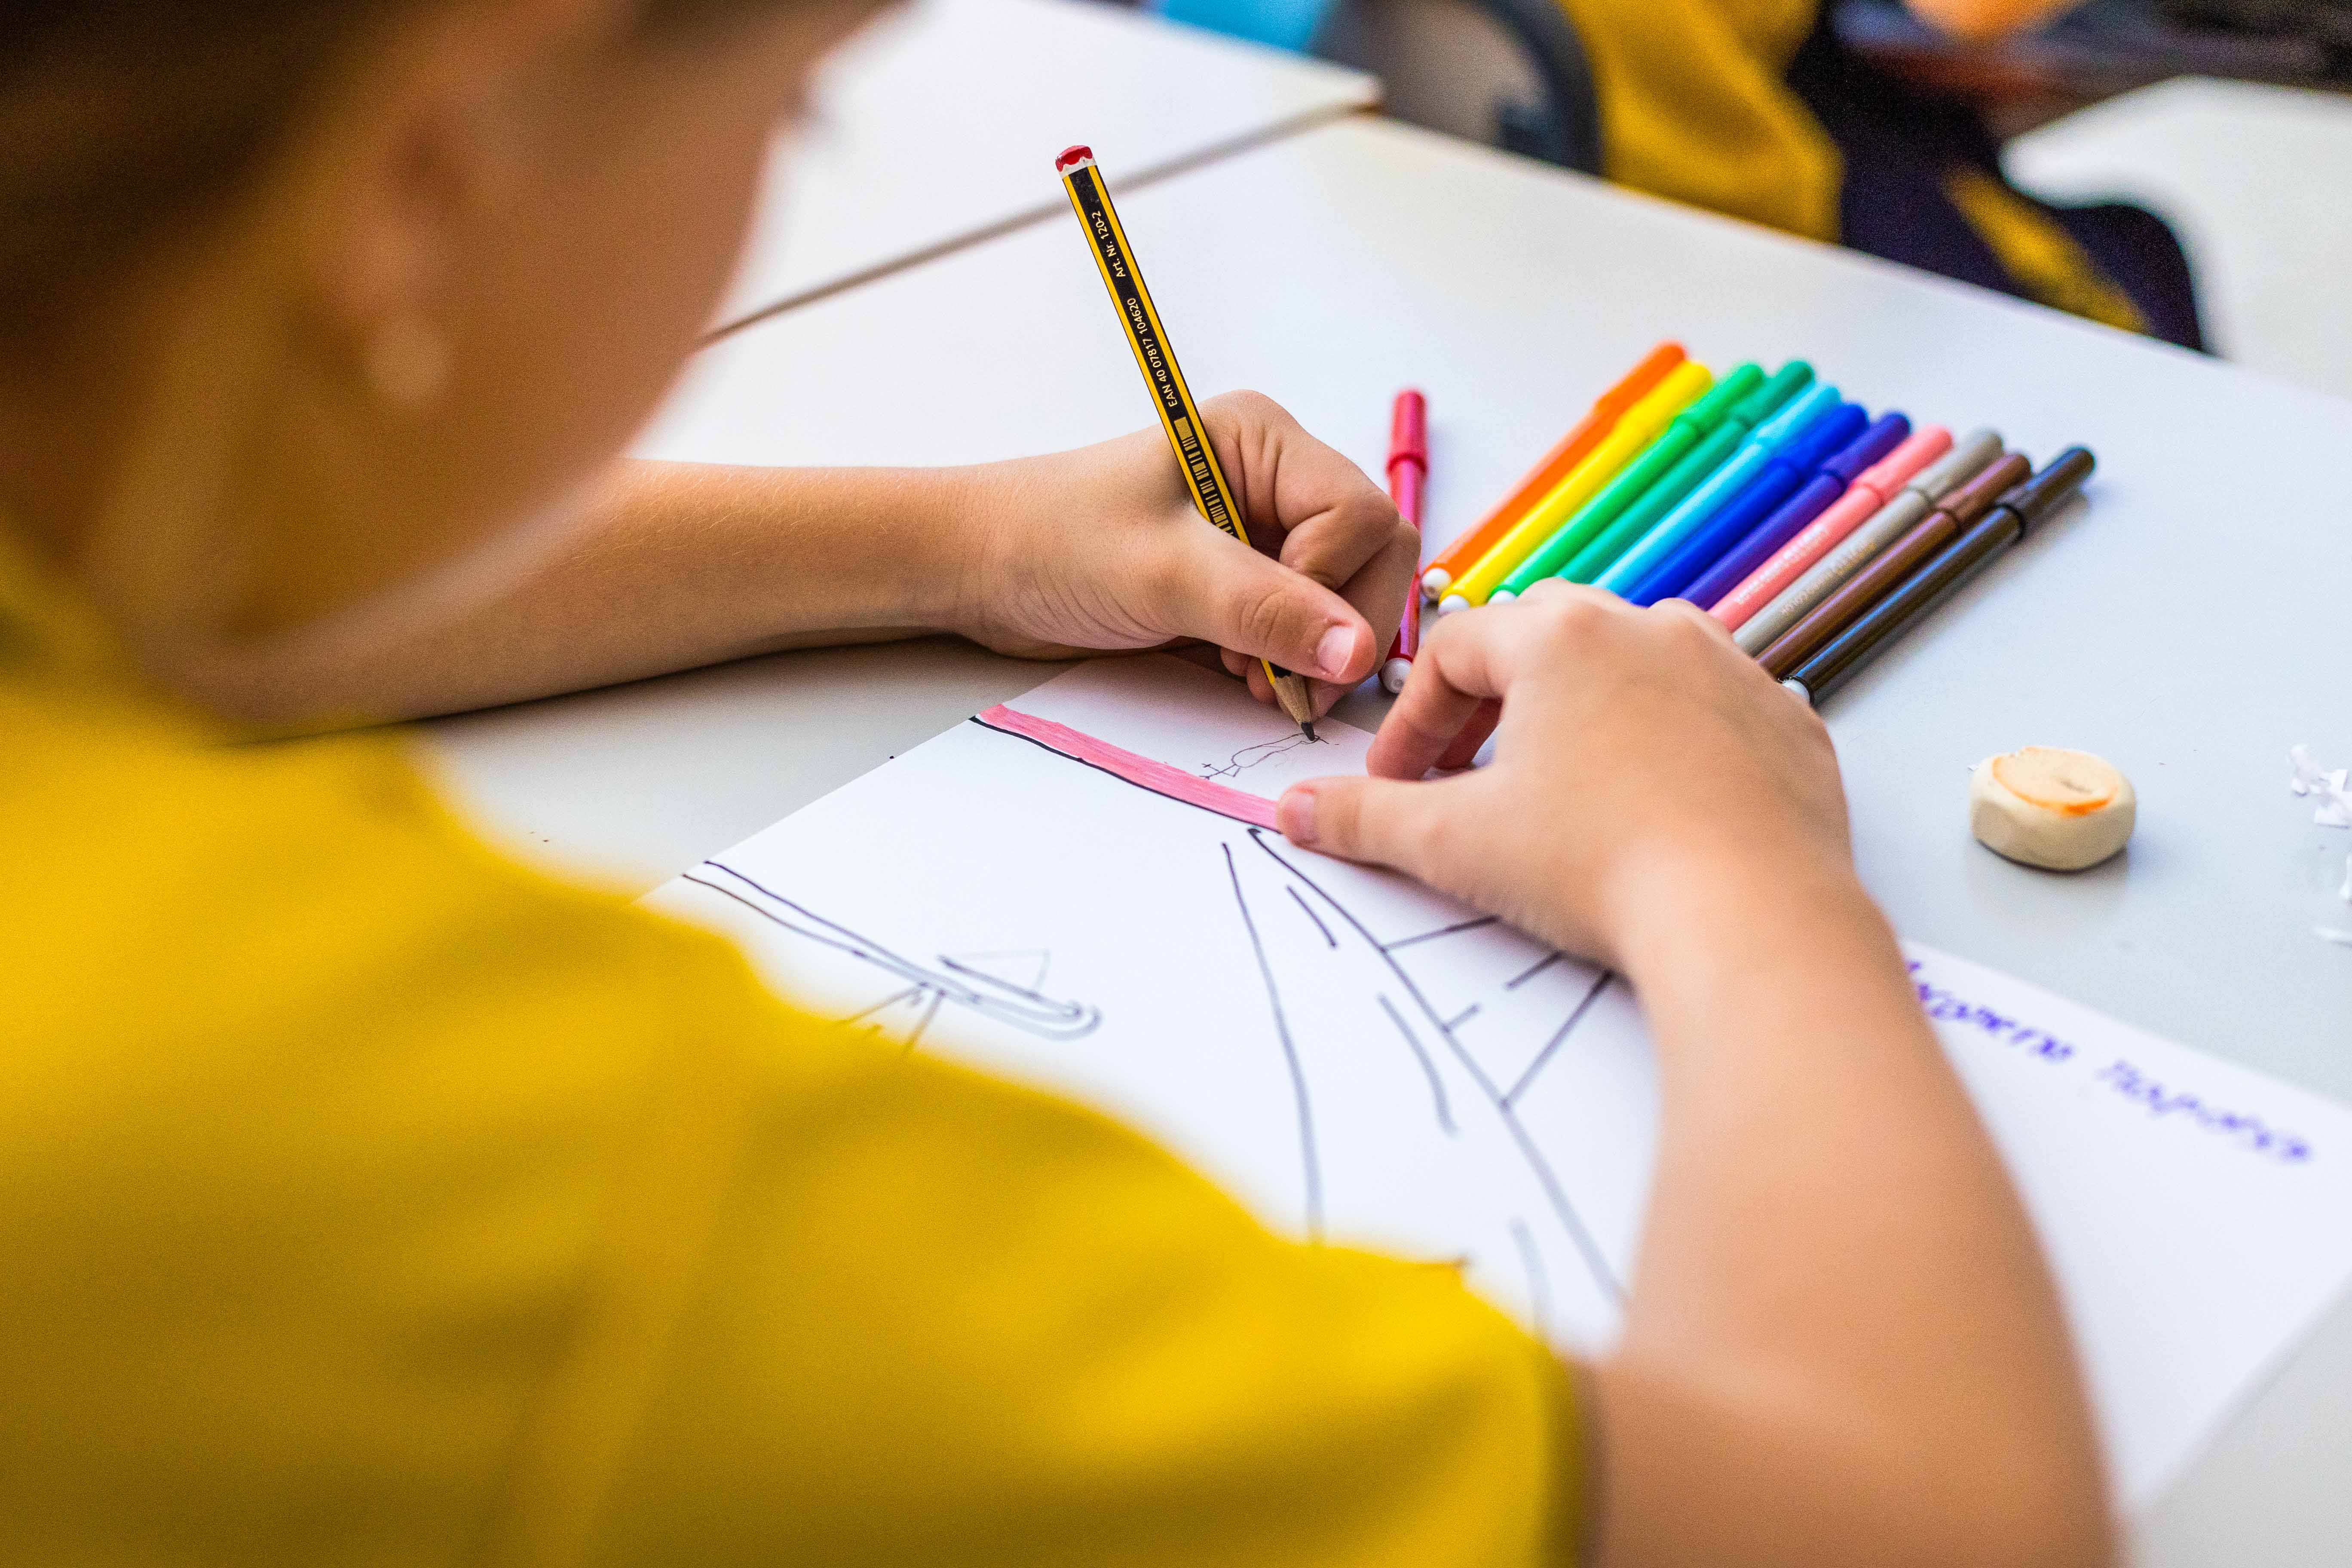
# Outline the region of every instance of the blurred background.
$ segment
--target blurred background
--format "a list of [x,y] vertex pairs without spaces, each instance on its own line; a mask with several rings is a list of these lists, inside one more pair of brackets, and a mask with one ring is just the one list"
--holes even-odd
[[1385,82],[1385,113],[1702,206],[1898,260],[2209,352],[2290,384],[2352,395],[2352,0],[2095,0],[2070,9],[2041,0],[1098,0],[1371,71]]

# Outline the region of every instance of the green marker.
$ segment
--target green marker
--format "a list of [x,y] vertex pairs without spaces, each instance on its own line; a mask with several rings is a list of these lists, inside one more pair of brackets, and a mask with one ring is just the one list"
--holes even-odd
[[1571,583],[1590,583],[1610,567],[1620,555],[1737,451],[1756,426],[1770,417],[1811,384],[1814,372],[1804,361],[1790,361],[1771,376],[1676,463],[1670,471],[1555,573]]
[[1640,458],[1568,520],[1495,590],[1488,602],[1516,597],[1538,581],[1555,574],[1576,555],[1579,551],[1717,426],[1765,381],[1760,367],[1750,362],[1729,372],[1710,392],[1681,411]]

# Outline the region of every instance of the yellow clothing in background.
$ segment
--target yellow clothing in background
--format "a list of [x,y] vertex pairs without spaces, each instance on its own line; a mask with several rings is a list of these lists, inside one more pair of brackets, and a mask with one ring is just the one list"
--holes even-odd
[[1600,110],[1605,175],[1615,183],[1828,242],[1838,238],[1842,163],[1838,150],[1810,110],[1785,83],[1786,69],[1816,22],[1817,0],[1559,0],[1580,36],[1592,69]]
[[135,688],[93,625],[0,538],[0,1561],[63,1567],[105,1563],[1564,1563],[1577,1519],[1579,1462],[1567,1375],[1549,1354],[1440,1270],[1274,1239],[1202,1179],[1133,1134],[1082,1110],[830,1029],[772,1001],[725,943],[503,862],[446,816],[386,737],[243,748]]

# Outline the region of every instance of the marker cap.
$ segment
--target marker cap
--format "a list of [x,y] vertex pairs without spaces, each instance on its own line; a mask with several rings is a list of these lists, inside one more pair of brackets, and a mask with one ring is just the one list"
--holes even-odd
[[1900,413],[1887,413],[1873,423],[1821,465],[1821,472],[1845,485],[1852,485],[1860,474],[1883,459],[1910,435],[1909,419]]
[[1393,405],[1391,438],[1387,466],[1391,471],[1399,462],[1412,461],[1425,470],[1428,464],[1426,433],[1426,399],[1418,389],[1407,389],[1398,394]]
[[1066,174],[1073,168],[1085,164],[1091,164],[1094,160],[1090,147],[1085,144],[1075,144],[1066,149],[1055,161],[1055,168],[1057,175]]
[[1937,509],[1953,517],[1961,528],[1973,524],[2025,481],[2032,471],[2030,461],[2022,454],[2010,453],[1963,486],[1947,496]]
[[1907,488],[1933,503],[2000,457],[2001,452],[2001,440],[1998,433],[1987,427],[1978,427],[1958,439],[1948,455],[1910,482]]
[[1761,384],[1753,393],[1732,410],[1731,416],[1751,430],[1769,418],[1811,383],[1814,374],[1811,366],[1804,361],[1790,361]]
[[1852,480],[1854,487],[1864,489],[1886,500],[1927,466],[1940,458],[1952,447],[1950,433],[1941,426],[1928,426],[1913,433],[1886,456]]
[[2096,467],[2095,457],[2088,449],[2078,446],[2065,448],[2024,483],[2000,500],[2002,508],[2015,513],[2023,526],[2029,530],[2049,512],[2074,494]]
[[1857,405],[1841,402],[1797,432],[1780,450],[1782,460],[1806,477],[1845,450],[1864,431],[1869,420],[1865,410]]
[[1825,383],[1810,387],[1754,432],[1752,441],[1774,452],[1780,451],[1800,432],[1815,420],[1837,406],[1840,401],[1839,389]]
[[1752,362],[1744,363],[1726,374],[1711,390],[1684,409],[1675,418],[1692,423],[1702,436],[1715,429],[1740,403],[1753,395],[1765,381],[1761,368]]

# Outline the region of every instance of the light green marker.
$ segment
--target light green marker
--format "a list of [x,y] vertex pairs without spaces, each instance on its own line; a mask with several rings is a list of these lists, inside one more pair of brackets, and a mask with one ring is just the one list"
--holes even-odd
[[1574,583],[1591,583],[1741,447],[1753,430],[1798,395],[1812,381],[1812,368],[1803,361],[1790,361],[1767,380],[1653,486],[1554,574]]
[[1759,366],[1750,362],[1729,372],[1712,390],[1680,412],[1642,456],[1566,521],[1496,589],[1489,603],[1516,597],[1533,584],[1559,571],[1601,530],[1638,499],[1759,389],[1765,380]]

